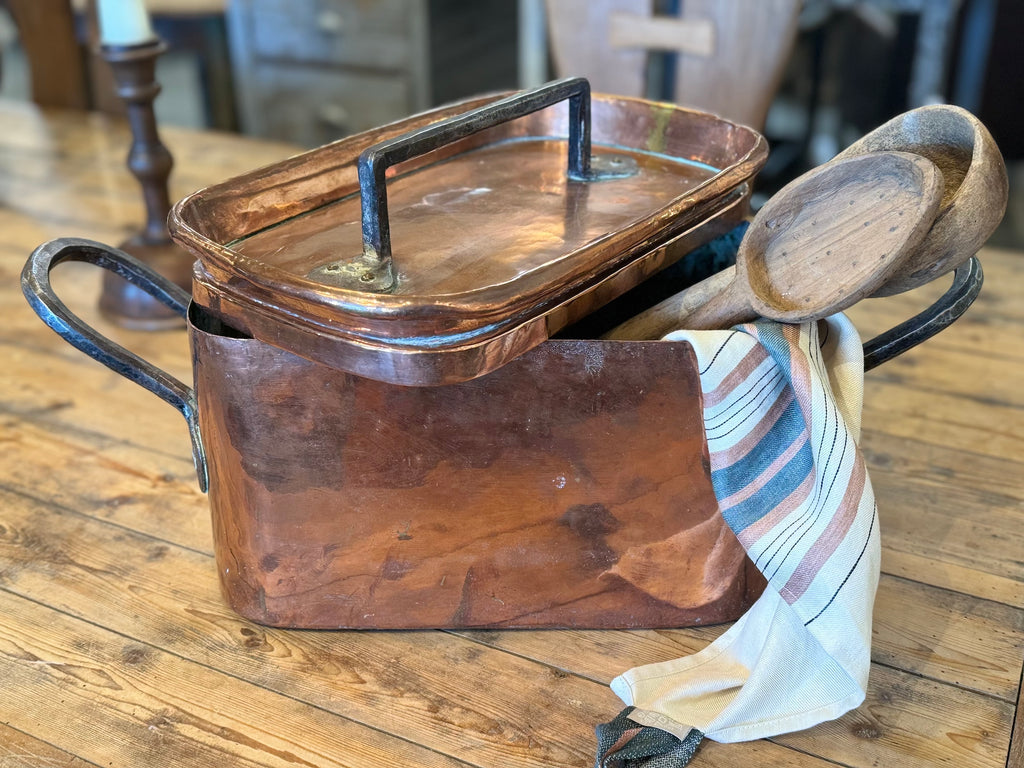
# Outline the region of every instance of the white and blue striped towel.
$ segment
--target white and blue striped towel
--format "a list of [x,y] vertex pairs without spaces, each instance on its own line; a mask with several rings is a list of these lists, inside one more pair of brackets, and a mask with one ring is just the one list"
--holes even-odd
[[612,689],[633,709],[627,716],[636,723],[659,728],[684,739],[692,728],[719,742],[745,741],[799,730],[839,716],[863,702],[870,663],[871,612],[878,579],[880,551],[877,512],[863,459],[857,447],[863,391],[863,351],[855,328],[839,314],[826,321],[796,325],[757,322],[728,331],[672,333],[665,338],[692,343],[701,369],[705,424],[714,487],[722,515],[769,583],[762,597],[720,638],[693,656],[633,668],[612,681]]

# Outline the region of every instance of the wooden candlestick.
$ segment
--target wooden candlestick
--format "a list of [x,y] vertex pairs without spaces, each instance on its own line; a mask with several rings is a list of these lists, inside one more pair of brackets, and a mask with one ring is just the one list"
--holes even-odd
[[[141,185],[146,211],[146,221],[143,229],[121,244],[122,248],[187,290],[191,287],[192,257],[170,240],[165,222],[171,206],[167,183],[173,166],[172,154],[160,140],[152,103],[161,89],[155,77],[155,61],[167,48],[161,40],[153,40],[133,45],[100,45],[100,52],[112,69],[119,97],[125,102],[133,139],[127,161],[128,167]],[[105,316],[122,326],[151,330],[181,326],[181,317],[113,273],[106,273],[99,307]]]

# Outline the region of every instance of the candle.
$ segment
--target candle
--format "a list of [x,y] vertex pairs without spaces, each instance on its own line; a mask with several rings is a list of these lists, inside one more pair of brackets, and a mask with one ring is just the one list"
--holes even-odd
[[100,32],[100,40],[103,45],[128,46],[149,42],[156,39],[143,0],[98,0],[98,17]]

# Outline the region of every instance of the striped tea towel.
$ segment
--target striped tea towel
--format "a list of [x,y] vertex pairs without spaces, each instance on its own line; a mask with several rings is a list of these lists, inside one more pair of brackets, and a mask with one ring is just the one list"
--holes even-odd
[[674,332],[665,338],[691,342],[699,362],[712,481],[723,517],[769,583],[762,597],[722,636],[705,649],[689,657],[633,668],[615,679],[610,686],[631,709],[599,730],[598,766],[685,765],[690,759],[630,758],[628,744],[641,736],[645,726],[657,728],[688,744],[700,733],[719,742],[751,740],[806,728],[837,717],[860,704],[865,694],[870,658],[871,612],[878,579],[880,552],[876,505],[858,446],[863,388],[863,352],[859,337],[846,316],[837,315],[824,321],[793,326],[762,321],[726,331]]

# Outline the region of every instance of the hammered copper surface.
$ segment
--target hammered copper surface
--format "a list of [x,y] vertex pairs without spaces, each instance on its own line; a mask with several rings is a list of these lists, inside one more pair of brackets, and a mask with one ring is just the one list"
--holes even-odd
[[223,588],[233,608],[254,621],[288,627],[666,627],[725,621],[739,616],[760,591],[759,579],[717,510],[709,478],[694,357],[687,344],[550,341],[485,377],[450,386],[404,388],[360,378],[303,359],[255,340],[192,330],[202,434],[209,458],[216,552]]
[[[198,255],[197,296],[205,296],[235,323],[274,344],[275,326],[288,326],[291,351],[351,371],[349,357],[374,360],[359,368],[360,374],[399,384],[447,383],[486,373],[548,337],[564,307],[612,276],[624,291],[623,272],[665,243],[730,208],[767,157],[765,142],[757,133],[706,114],[640,100],[597,96],[592,99],[593,152],[626,154],[641,166],[633,179],[565,182],[566,109],[560,104],[473,135],[391,168],[389,190],[398,284],[391,293],[362,292],[320,284],[306,277],[311,268],[360,252],[356,160],[361,151],[384,140],[489,102],[479,100],[417,116],[374,132],[353,137],[200,192],[178,203],[170,219],[175,238]],[[432,357],[462,355],[451,371]]]

